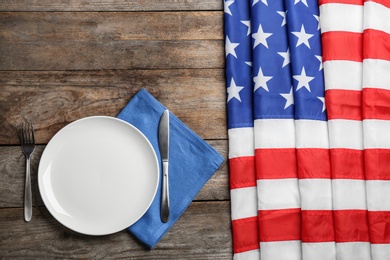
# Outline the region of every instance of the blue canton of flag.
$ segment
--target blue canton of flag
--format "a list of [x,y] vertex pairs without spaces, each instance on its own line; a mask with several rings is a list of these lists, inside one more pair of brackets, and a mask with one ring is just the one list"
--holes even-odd
[[293,81],[294,85],[295,109],[295,119],[299,119],[320,120],[325,121],[326,117],[324,95],[324,81],[322,63],[321,38],[319,20],[319,10],[317,1],[313,1],[301,0],[285,0],[286,8],[286,17],[288,26],[289,48],[291,57]]
[[286,24],[286,14],[283,1],[272,1],[262,0],[261,2],[257,1],[253,1],[252,12],[253,63],[254,83],[254,114],[255,119],[280,118],[294,118],[294,101],[292,89],[293,87],[291,76],[289,49]]
[[250,10],[249,1],[237,1],[229,0],[224,2],[225,8],[225,43],[226,65],[227,96],[228,128],[245,127],[253,127],[253,98],[252,75],[251,31],[250,20]]
[[[238,127],[253,126],[253,115],[255,119],[268,118],[288,118],[303,119],[326,120],[324,96],[324,85],[321,50],[318,6],[317,2],[310,1],[310,6],[306,0],[288,0],[284,1],[254,0],[252,4],[252,21],[251,19],[249,1],[237,1],[229,0],[224,2],[225,6],[225,35],[226,69],[228,112],[228,127]],[[257,96],[253,105],[253,93]],[[252,54],[254,58],[252,67]],[[254,116],[252,110],[254,104]]]

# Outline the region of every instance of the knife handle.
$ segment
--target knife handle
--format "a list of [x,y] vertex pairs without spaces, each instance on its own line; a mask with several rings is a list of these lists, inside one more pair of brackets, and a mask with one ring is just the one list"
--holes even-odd
[[169,193],[168,176],[168,161],[163,161],[163,170],[162,189],[161,209],[161,221],[165,223],[169,221],[170,213]]

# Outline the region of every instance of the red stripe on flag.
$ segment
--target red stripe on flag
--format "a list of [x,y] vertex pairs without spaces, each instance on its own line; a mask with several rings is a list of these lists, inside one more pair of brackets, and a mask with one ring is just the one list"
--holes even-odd
[[260,234],[260,241],[263,242],[286,241],[289,240],[301,240],[301,211],[298,207],[293,209],[269,210],[259,210],[258,214]]
[[375,244],[379,244],[390,243],[390,212],[388,211],[369,211],[368,213],[368,217],[370,225],[370,235],[371,243]]
[[364,44],[363,55],[364,59],[377,59],[390,60],[390,35],[387,33],[382,31],[371,29],[367,29],[365,30],[364,31]]
[[361,111],[361,91],[347,90],[340,90],[333,89],[325,91],[325,97],[327,110],[328,120],[335,119],[343,119],[358,120],[362,120]]
[[365,168],[366,180],[390,180],[390,149],[365,149],[364,152],[364,157],[367,162],[371,162],[365,164]]
[[390,90],[373,88],[363,88],[362,93],[363,119],[375,119],[390,120]]
[[335,210],[333,214],[334,218],[335,228],[335,242],[370,242],[369,236],[368,225],[367,220],[368,222],[367,210]]
[[330,157],[328,149],[312,148],[297,148],[298,171],[298,175],[299,179],[314,178],[324,178],[329,179],[331,178],[330,165]]
[[359,5],[363,5],[364,0],[319,0],[319,5],[334,3],[337,4],[346,4]]
[[332,210],[302,210],[301,214],[302,218],[302,242],[328,242],[335,241],[334,230],[333,214]]
[[362,62],[363,57],[362,52],[363,34],[361,33],[334,31],[322,33],[323,58],[323,62],[333,60],[348,60],[353,61]]
[[255,171],[255,165],[254,156],[245,156],[239,157],[229,159],[230,186],[230,189],[243,188],[248,187],[252,187],[256,186]]
[[262,165],[256,171],[257,174],[256,179],[276,179],[293,178],[297,178],[296,165],[296,149],[294,148],[289,149],[285,148],[281,149],[265,149],[261,148],[255,150],[255,155],[256,165]]
[[259,249],[258,227],[257,224],[257,217],[252,217],[248,218],[234,220],[232,221],[233,241],[234,241],[233,246],[233,250],[235,254],[243,252],[252,250]]
[[365,179],[363,157],[363,150],[356,150],[340,148],[335,149],[330,149],[331,167],[332,179],[350,179],[363,180]]

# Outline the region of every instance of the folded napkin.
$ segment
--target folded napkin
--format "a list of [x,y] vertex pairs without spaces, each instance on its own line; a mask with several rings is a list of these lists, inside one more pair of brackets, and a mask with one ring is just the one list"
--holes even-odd
[[[202,187],[224,161],[223,157],[207,143],[198,136],[171,113],[170,118],[169,176],[170,212],[170,219],[167,223],[163,223],[160,219],[161,183],[161,174],[160,176],[160,184],[155,198],[147,212],[142,216],[140,220],[127,229],[149,248],[154,247],[157,243],[177,220],[186,209]],[[120,113],[117,117],[130,123],[139,129],[149,140],[153,147],[160,163],[161,160],[158,143],[158,131],[159,121],[165,107],[144,89],[138,92]],[[162,168],[162,164],[160,164],[160,174]]]

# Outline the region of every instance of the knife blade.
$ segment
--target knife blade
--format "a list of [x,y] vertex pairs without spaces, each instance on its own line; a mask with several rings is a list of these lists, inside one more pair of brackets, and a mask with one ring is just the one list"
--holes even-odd
[[162,187],[161,208],[160,213],[161,221],[165,223],[169,221],[170,212],[169,193],[168,171],[169,153],[169,110],[165,110],[160,118],[158,134],[159,136],[159,146],[161,157],[163,168],[162,175],[163,173],[162,180]]

